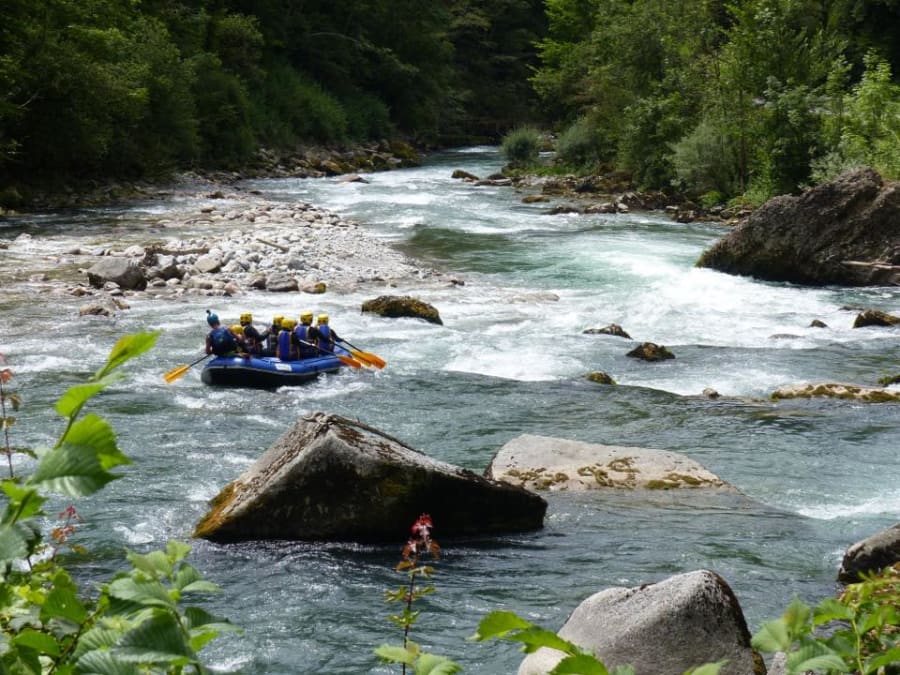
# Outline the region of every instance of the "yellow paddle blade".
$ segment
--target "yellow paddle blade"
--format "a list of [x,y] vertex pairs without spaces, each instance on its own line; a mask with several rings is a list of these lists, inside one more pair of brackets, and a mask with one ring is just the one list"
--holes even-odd
[[374,354],[351,349],[353,356],[363,362],[380,369],[384,368],[387,362]]
[[359,369],[362,364],[354,359],[352,358],[337,354],[334,354],[340,361],[351,367],[355,369]]
[[191,367],[190,365],[182,365],[164,374],[164,379],[167,383],[171,383],[175,381],[185,375]]

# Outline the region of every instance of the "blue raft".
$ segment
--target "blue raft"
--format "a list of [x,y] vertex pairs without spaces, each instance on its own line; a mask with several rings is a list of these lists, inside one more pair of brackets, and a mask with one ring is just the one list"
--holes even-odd
[[[292,361],[283,361],[274,357],[257,357],[245,358],[237,356],[222,357],[218,356],[207,362],[201,374],[202,381],[209,385],[231,387],[246,387],[272,389],[284,386],[300,385],[315,379],[322,373],[335,373],[346,365],[335,356],[324,355]],[[342,355],[350,355],[338,348],[335,352]]]

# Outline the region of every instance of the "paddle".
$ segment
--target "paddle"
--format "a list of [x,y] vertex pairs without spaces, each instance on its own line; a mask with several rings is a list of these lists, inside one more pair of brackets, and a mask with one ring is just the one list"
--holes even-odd
[[171,383],[185,375],[191,367],[212,356],[212,354],[206,354],[190,364],[178,366],[178,367],[164,374],[164,379],[167,383]]
[[347,357],[322,348],[312,343],[298,339],[297,341],[303,344],[311,347],[323,353],[334,356],[347,365],[355,369],[361,368],[361,363],[353,358]]
[[337,341],[346,344],[350,349],[352,355],[363,362],[381,369],[385,367],[386,363],[382,358],[372,353],[362,351],[347,341],[341,338]]

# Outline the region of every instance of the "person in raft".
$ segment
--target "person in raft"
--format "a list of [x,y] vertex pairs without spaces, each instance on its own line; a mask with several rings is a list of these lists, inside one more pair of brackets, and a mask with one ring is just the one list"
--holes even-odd
[[239,342],[229,329],[221,325],[217,314],[207,310],[207,323],[211,329],[206,338],[206,353],[218,356],[232,356],[239,354],[250,357],[246,354],[243,354]]
[[272,324],[267,331],[263,355],[266,356],[276,356],[277,354],[278,337],[281,330],[281,323],[284,317],[279,315],[273,317]]
[[251,313],[245,312],[240,315],[240,324],[242,331],[246,349],[251,355],[263,355],[266,344],[265,340],[268,335],[267,329],[261,333],[252,323],[253,318]]
[[318,315],[317,320],[317,324],[315,328],[318,334],[317,344],[320,349],[330,353],[334,352],[335,343],[341,340],[340,336],[329,326],[329,316],[323,313]]
[[281,329],[278,336],[277,349],[276,354],[277,358],[283,361],[290,361],[297,360],[298,356],[296,340],[293,331],[296,326],[296,320],[285,318],[281,322]]
[[312,311],[304,311],[300,316],[300,322],[294,330],[298,355],[299,359],[315,357],[319,354],[319,350],[317,346],[319,335],[317,328],[312,325],[313,315]]

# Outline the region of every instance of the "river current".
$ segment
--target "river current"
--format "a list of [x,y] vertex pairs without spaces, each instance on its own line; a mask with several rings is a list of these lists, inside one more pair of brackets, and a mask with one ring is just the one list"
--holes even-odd
[[[420,168],[367,175],[365,184],[328,179],[269,179],[245,183],[273,200],[305,200],[352,218],[427,266],[445,270],[464,284],[425,284],[301,297],[259,293],[231,298],[136,299],[113,319],[76,318],[79,300],[36,294],[26,274],[9,274],[26,261],[0,251],[8,278],[0,292],[0,350],[7,355],[24,402],[15,431],[24,443],[50,443],[61,430],[51,406],[62,390],[98,368],[118,335],[141,330],[163,331],[154,352],[126,366],[127,378],[91,403],[116,427],[122,449],[136,461],[105,491],[76,505],[86,520],[79,535],[95,556],[81,573],[100,580],[121,566],[122,550],[162,548],[168,539],[187,539],[211,498],[255,460],[298,416],[321,409],[364,421],[437,458],[481,472],[504,443],[524,433],[675,451],[694,459],[740,490],[740,495],[703,495],[689,491],[644,495],[597,492],[587,495],[550,493],[545,529],[530,534],[444,542],[434,581],[438,592],[421,601],[412,637],[431,651],[453,657],[471,673],[513,673],[521,656],[512,645],[467,643],[481,616],[494,609],[510,609],[555,630],[582,599],[609,586],[632,586],[703,568],[717,572],[733,587],[752,631],[779,614],[795,594],[812,603],[836,592],[836,571],[847,546],[897,522],[900,509],[900,406],[835,400],[770,401],[777,386],[805,382],[851,382],[874,385],[880,376],[900,372],[900,328],[854,328],[852,306],[898,312],[900,288],[806,288],[731,276],[693,266],[700,253],[728,230],[718,223],[674,224],[662,214],[548,215],[548,204],[525,204],[511,187],[477,187],[449,177],[458,168],[484,177],[503,165],[495,148],[479,147],[434,155]],[[208,660],[222,670],[250,673],[389,673],[371,653],[376,645],[403,641],[382,594],[405,580],[394,568],[403,546],[266,542],[222,546],[194,540],[191,561],[224,591],[207,605],[244,629],[211,644]],[[274,391],[218,390],[204,386],[195,371],[169,386],[161,374],[200,355],[207,307],[231,318],[249,309],[262,324],[275,314],[328,311],[338,332],[389,362],[385,370],[329,375],[307,386]],[[32,263],[52,251],[114,237],[141,240],[140,221],[179,204],[154,202],[107,209],[35,215],[0,224],[0,239],[28,231],[36,242]],[[443,327],[409,319],[387,320],[359,313],[360,303],[384,292],[415,295],[439,309]],[[581,331],[618,322],[635,340],[665,344],[677,358],[652,364],[625,357],[632,342]],[[599,369],[612,375],[617,386],[592,385],[583,375]],[[698,395],[710,386],[722,396],[715,401]],[[809,327],[816,318],[829,327]]]

